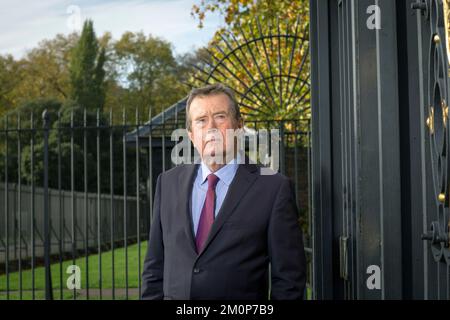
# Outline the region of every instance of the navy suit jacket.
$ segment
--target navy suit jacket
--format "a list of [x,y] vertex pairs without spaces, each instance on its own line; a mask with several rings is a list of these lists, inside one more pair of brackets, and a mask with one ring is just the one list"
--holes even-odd
[[306,266],[302,234],[298,221],[298,211],[295,201],[293,183],[286,177],[278,173],[271,175],[260,175],[261,166],[246,163],[240,164],[211,230],[203,251],[198,255],[195,246],[195,236],[191,217],[190,202],[193,183],[199,164],[181,165],[159,175],[155,192],[153,215],[147,253],[144,263],[142,278],[142,299],[194,299],[211,300],[216,299],[233,300],[302,299],[306,280]]

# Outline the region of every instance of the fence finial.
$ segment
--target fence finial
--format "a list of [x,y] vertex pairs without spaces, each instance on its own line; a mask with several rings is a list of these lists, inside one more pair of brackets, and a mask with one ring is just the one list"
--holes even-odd
[[42,118],[44,127],[47,128],[49,124],[50,117],[49,113],[47,109],[45,109],[42,114]]

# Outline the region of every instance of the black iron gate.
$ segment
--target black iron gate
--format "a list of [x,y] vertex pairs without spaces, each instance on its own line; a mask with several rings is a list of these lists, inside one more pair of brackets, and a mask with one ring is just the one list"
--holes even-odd
[[449,90],[448,29],[449,14],[447,0],[317,0],[311,0],[312,111],[313,125],[313,197],[316,298],[367,299],[449,299],[450,281],[449,219],[450,179],[448,113]]

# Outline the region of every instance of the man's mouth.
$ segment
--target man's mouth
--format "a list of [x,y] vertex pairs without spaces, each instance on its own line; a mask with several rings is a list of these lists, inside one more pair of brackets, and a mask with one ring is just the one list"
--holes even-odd
[[216,140],[217,139],[214,138],[206,140],[205,145],[211,142],[215,142]]

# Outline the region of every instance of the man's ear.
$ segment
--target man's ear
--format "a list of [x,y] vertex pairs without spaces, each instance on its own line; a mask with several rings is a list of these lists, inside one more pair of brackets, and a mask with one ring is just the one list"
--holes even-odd
[[188,129],[186,129],[188,134],[188,136],[192,143],[194,142],[193,139],[193,135],[192,131],[191,131]]
[[243,129],[244,125],[244,122],[242,116],[240,119],[239,117],[238,124],[238,129]]
[[239,128],[242,134],[243,132],[244,134],[244,122],[243,118],[240,118],[239,123]]

